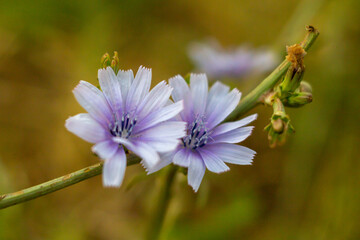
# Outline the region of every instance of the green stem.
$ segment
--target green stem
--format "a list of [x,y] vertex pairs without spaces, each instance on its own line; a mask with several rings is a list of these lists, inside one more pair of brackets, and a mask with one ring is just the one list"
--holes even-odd
[[171,195],[171,188],[175,178],[178,168],[172,165],[167,173],[164,180],[165,180],[164,185],[162,186],[160,191],[161,191],[154,210],[153,217],[152,221],[150,223],[149,228],[147,232],[147,236],[146,236],[148,240],[155,240],[159,238],[163,224],[166,212],[170,201]]
[[[37,198],[69,186],[95,176],[101,174],[102,170],[102,164],[99,163],[94,165],[69,174],[32,187],[13,193],[0,195],[0,209],[4,208]],[[228,121],[237,119],[249,110],[256,106],[260,97],[274,86],[286,72],[290,65],[290,62],[284,60],[272,73],[240,102],[238,106],[226,120]],[[309,49],[316,39],[319,34],[317,30],[312,27],[307,27],[308,33],[301,44],[305,51]],[[132,155],[128,155],[128,166],[141,162],[139,158],[131,154]],[[158,218],[162,221],[163,216]],[[170,188],[166,191],[170,192]],[[168,201],[166,197],[165,200]]]
[[[0,195],[0,209],[1,209],[27,201],[40,197],[72,185],[87,179],[102,174],[103,162],[96,164],[66,175],[35,186],[16,192],[8,194]],[[130,153],[127,157],[127,166],[133,165],[140,162],[140,159],[136,156]]]
[[[267,77],[252,91],[248,95],[242,99],[237,107],[229,116],[225,121],[232,121],[237,119],[251,109],[257,105],[261,96],[268,91],[273,88],[276,84],[287,71],[291,64],[289,61],[285,60]],[[320,33],[314,28],[308,25],[307,30],[308,32],[306,36],[301,45],[306,51],[310,48]]]

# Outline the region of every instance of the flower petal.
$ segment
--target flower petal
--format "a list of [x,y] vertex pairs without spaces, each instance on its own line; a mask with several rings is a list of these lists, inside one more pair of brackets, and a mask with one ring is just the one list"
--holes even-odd
[[85,81],[80,81],[80,83],[74,88],[73,92],[76,98],[79,103],[93,118],[106,127],[110,122],[112,115],[110,107],[102,92],[97,88],[91,84]]
[[133,142],[127,139],[118,137],[114,137],[113,139],[114,141],[123,145],[131,151],[133,152],[137,155],[143,160],[142,162],[144,166],[146,169],[150,169],[156,165],[159,162],[160,158],[158,154],[152,147],[145,143],[139,140],[135,142]]
[[121,114],[122,104],[122,98],[121,93],[120,82],[117,78],[112,68],[110,67],[105,68],[107,69],[99,69],[98,72],[98,79],[102,90],[110,106],[115,113]]
[[172,97],[175,102],[185,99],[190,93],[190,90],[187,83],[186,82],[180,75],[176,75],[175,77],[169,79],[169,83],[173,88]]
[[[252,126],[248,126],[250,127],[243,127],[235,129],[229,131],[215,136],[211,135],[211,138],[214,140],[213,143],[216,144],[219,142],[230,143],[238,143],[244,140],[251,135],[252,131],[254,127]],[[208,142],[211,143],[211,142],[212,141]]]
[[193,108],[193,103],[191,99],[191,93],[187,83],[185,81],[180,75],[178,75],[174,77],[169,79],[169,83],[173,88],[172,94],[171,95],[174,101],[177,102],[183,100],[184,102],[184,110],[180,112],[180,115],[182,119],[188,122],[191,122],[193,117],[193,112],[192,114]]
[[121,147],[122,148],[118,148],[117,152],[109,159],[105,160],[103,170],[103,185],[106,187],[120,187],[124,178],[127,160],[126,159],[126,155],[123,148]]
[[95,143],[100,142],[106,140],[109,135],[108,134],[106,130],[96,121],[88,114],[84,113],[67,118],[65,125],[66,129],[81,138],[91,143]]
[[140,140],[145,142],[150,146],[156,151],[162,153],[170,151],[172,151],[180,144],[180,140],[179,139],[167,138],[169,139],[163,138],[164,139],[159,138],[147,139],[140,138]]
[[225,85],[220,82],[216,81],[210,89],[207,102],[206,114],[207,116],[209,115],[211,111],[213,111],[219,101],[221,101],[222,98],[228,94],[230,88],[228,87],[230,86]]
[[216,155],[222,160],[225,162],[234,164],[243,165],[251,165],[252,161],[253,158],[256,153],[256,152],[246,147],[234,144],[226,143],[220,143],[216,144],[208,144],[203,148],[206,150],[211,152]]
[[195,192],[197,192],[202,180],[205,173],[206,168],[204,163],[203,161],[197,152],[192,152],[189,154],[190,158],[190,164],[188,168],[188,184],[192,187]]
[[208,91],[208,82],[207,78],[205,74],[191,74],[190,79],[190,86],[191,90],[194,109],[194,111],[193,109],[195,115],[199,114],[200,115],[204,114],[206,108]]
[[190,153],[191,155],[191,150],[187,148],[182,148],[176,152],[173,158],[173,163],[182,167],[189,167],[190,163],[190,157],[191,159]]
[[233,122],[224,123],[220,125],[213,129],[212,136],[216,136],[222,134],[240,127],[242,127],[250,123],[255,120],[256,120],[257,116],[257,114],[253,114],[240,120]]
[[126,102],[126,110],[129,112],[135,111],[137,107],[141,102],[149,91],[151,82],[151,77],[152,73],[151,70],[141,66],[138,71],[133,82],[130,87],[127,97]]
[[144,118],[139,121],[135,126],[133,130],[134,135],[144,130],[154,126],[158,124],[159,123],[166,121],[176,116],[183,108],[183,101],[180,101],[173,104],[166,106],[151,113]]
[[147,94],[145,98],[142,102],[137,109],[138,114],[137,112],[138,119],[141,119],[145,117],[151,112],[160,108],[164,107],[168,100],[170,96],[172,91],[172,87],[168,86],[165,81],[163,81],[158,84]]
[[168,122],[163,122],[156,125],[152,127],[138,133],[142,138],[158,138],[156,137],[163,138],[173,138],[178,139],[185,136],[186,132],[186,122],[180,121],[166,121]]
[[217,156],[211,152],[203,149],[201,149],[197,152],[199,152],[208,170],[215,173],[220,173],[225,172],[230,170],[230,168]]
[[92,151],[98,155],[101,159],[106,160],[111,158],[117,151],[119,147],[119,144],[109,139],[110,140],[103,141],[96,144],[92,147]]
[[126,103],[128,92],[132,83],[134,79],[134,75],[132,70],[122,71],[124,70],[119,70],[117,74],[118,81],[120,82],[121,93],[123,101],[123,104]]
[[133,136],[138,140],[145,142],[159,152],[165,152],[174,150],[180,143],[179,139],[185,136],[186,132],[185,133],[186,124],[185,122],[177,121],[167,121],[169,122],[164,122],[157,125],[139,133],[138,136]]
[[241,94],[237,89],[233,89],[232,91],[220,99],[218,103],[211,113],[208,115],[207,126],[210,130],[221,122],[235,109],[237,105],[240,100]]
[[160,161],[152,167],[150,169],[146,169],[148,172],[148,174],[151,174],[162,169],[163,168],[172,163],[173,155],[174,157],[174,153],[172,150],[171,152],[163,153],[160,154]]

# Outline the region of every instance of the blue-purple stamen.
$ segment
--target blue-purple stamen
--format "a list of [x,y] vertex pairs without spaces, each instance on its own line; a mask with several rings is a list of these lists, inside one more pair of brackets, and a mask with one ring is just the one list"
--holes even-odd
[[197,117],[191,125],[189,125],[188,131],[188,135],[182,139],[183,146],[186,147],[196,150],[195,149],[202,147],[206,145],[209,137],[208,129],[206,128],[204,120],[204,117]]
[[133,129],[136,124],[137,120],[136,117],[132,118],[131,119],[130,114],[126,113],[127,114],[123,114],[121,118],[121,123],[119,120],[117,116],[115,114],[114,117],[114,123],[109,125],[109,129],[112,136],[116,137],[120,137],[127,138],[131,136],[132,132]]

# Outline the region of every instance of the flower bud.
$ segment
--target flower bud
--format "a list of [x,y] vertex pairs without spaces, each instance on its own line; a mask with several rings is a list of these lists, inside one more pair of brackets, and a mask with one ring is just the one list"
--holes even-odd
[[301,81],[300,86],[299,88],[300,92],[305,92],[312,93],[312,87],[309,83],[305,81]]
[[304,106],[304,105],[312,102],[312,93],[306,92],[298,92],[300,93],[295,93],[288,98],[285,104],[286,106],[291,107],[299,107]]
[[280,85],[280,95],[285,97],[290,94],[289,93],[293,92],[300,86],[304,73],[305,68],[297,68],[297,70],[294,66],[290,66],[285,76],[283,81]]
[[268,132],[268,136],[270,147],[275,147],[281,145],[285,143],[287,134],[295,132],[293,127],[290,123],[290,119],[289,117],[285,112],[284,106],[279,98],[276,98],[273,104],[274,113],[272,115],[270,123],[266,126],[264,130]]

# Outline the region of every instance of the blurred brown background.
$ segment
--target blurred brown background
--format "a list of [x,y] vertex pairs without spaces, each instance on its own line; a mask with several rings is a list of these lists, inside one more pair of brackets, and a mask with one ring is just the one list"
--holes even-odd
[[[63,124],[67,117],[83,111],[70,92],[81,78],[95,84],[99,60],[103,53],[118,50],[123,68],[137,70],[140,64],[153,68],[153,84],[179,73],[184,75],[194,68],[187,55],[187,45],[212,36],[225,46],[250,43],[254,46],[270,45],[280,54],[285,54],[285,45],[301,41],[308,23],[320,29],[321,35],[305,59],[307,70],[304,79],[313,85],[315,102],[302,108],[288,110],[296,132],[282,148],[269,149],[264,129],[272,110],[261,106],[252,111],[260,114],[253,136],[243,144],[258,152],[253,166],[231,166],[231,172],[219,175],[207,172],[198,194],[194,194],[183,176],[179,175],[162,237],[168,239],[360,239],[360,182],[359,79],[360,2],[356,0],[311,0],[300,1],[290,0],[272,1],[266,0],[236,1],[205,0],[195,1],[130,0],[117,2],[105,1],[58,1],[35,0],[31,1],[0,1],[0,193],[16,191],[54,178],[98,162],[97,158],[91,154],[89,144],[66,131]],[[96,177],[44,197],[0,211],[0,239],[142,239],[148,222],[161,177],[150,177],[126,191],[126,185],[135,177],[144,172],[140,165],[127,168],[125,181],[121,189],[103,189],[100,177]],[[245,94],[265,76],[260,76],[239,83],[233,82]]]

